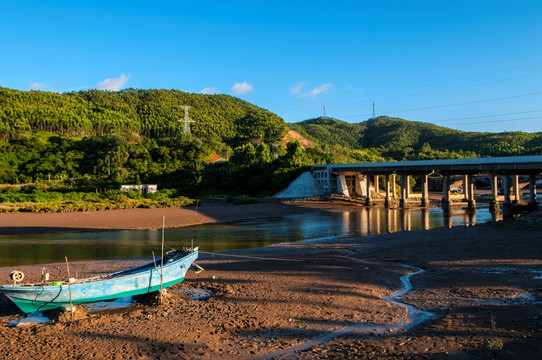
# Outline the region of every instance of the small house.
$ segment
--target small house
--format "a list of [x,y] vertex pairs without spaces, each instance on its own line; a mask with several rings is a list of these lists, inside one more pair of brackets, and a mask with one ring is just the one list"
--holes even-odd
[[122,184],[124,185],[120,185],[120,190],[123,191],[135,191],[139,192],[143,194],[152,193],[156,193],[157,191],[157,185],[155,184],[143,184],[139,185],[135,184]]

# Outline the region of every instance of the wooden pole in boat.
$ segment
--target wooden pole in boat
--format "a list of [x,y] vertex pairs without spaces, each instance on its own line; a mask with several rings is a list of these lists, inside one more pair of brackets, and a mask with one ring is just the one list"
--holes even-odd
[[163,275],[164,255],[164,236],[165,220],[165,216],[163,216],[162,236],[161,253],[161,265],[160,284],[160,304],[164,303],[163,302]]
[[69,264],[68,261],[67,256],[65,256],[66,266],[67,266],[68,282],[69,296],[70,304],[70,308],[71,316],[73,319],[74,308],[73,310],[72,299],[71,287],[70,276]]

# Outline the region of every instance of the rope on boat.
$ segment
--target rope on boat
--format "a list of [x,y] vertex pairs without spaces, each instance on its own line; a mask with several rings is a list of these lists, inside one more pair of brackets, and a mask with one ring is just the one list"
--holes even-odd
[[199,253],[201,253],[211,255],[214,257],[215,255],[218,256],[230,257],[241,258],[253,259],[260,260],[264,260],[283,261],[287,261],[302,262],[305,260],[294,259],[274,258],[259,257],[249,256],[239,255],[227,254],[219,253],[207,252],[199,251]]

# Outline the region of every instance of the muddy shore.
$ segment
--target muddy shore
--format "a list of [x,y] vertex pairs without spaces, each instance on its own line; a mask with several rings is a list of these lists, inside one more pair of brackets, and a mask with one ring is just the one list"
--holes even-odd
[[[486,225],[394,233],[325,242],[290,243],[227,253],[238,257],[202,254],[197,263],[206,269],[198,274],[189,271],[184,282],[169,289],[165,305],[135,305],[129,311],[88,315],[80,313],[73,321],[63,317],[49,324],[8,327],[9,323],[22,316],[6,298],[0,298],[0,359],[58,358],[77,359],[344,359],[540,359],[542,346],[542,226],[511,220]],[[236,205],[210,205],[197,209],[159,209],[117,210],[97,213],[35,214],[0,214],[0,234],[51,231],[62,229],[146,228],[160,227],[162,216],[166,216],[168,225],[235,220],[250,217],[276,216],[303,211],[339,211],[350,204],[275,204]],[[412,306],[410,313],[422,310],[434,316],[412,327],[406,307],[385,299],[404,286],[399,277],[415,272],[415,266],[426,271],[410,277],[413,289],[395,300]],[[119,262],[101,261],[74,263],[73,267],[86,274],[106,272],[140,263],[143,259]],[[203,300],[190,300],[190,288],[209,291],[213,295]],[[40,276],[41,267],[23,267],[29,281]],[[62,276],[63,264],[51,264],[51,276]],[[6,279],[12,268],[0,268],[0,279]]]
[[333,204],[324,202],[306,203],[288,203],[276,202],[236,205],[222,201],[206,201],[204,205],[199,206],[160,208],[144,209],[146,208],[79,212],[47,213],[10,213],[0,214],[0,235],[12,235],[38,233],[47,233],[67,231],[121,230],[150,229],[162,228],[162,217],[166,218],[166,227],[179,227],[199,224],[231,221],[254,218],[260,218],[293,214],[310,211],[324,210],[333,211],[333,209],[356,206],[348,203]]

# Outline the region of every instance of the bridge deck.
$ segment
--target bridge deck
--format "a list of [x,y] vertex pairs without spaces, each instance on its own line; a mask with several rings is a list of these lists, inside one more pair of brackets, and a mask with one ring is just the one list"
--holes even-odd
[[354,172],[368,174],[380,174],[403,173],[414,174],[423,173],[458,174],[481,173],[512,174],[537,174],[542,172],[542,155],[535,155],[531,156],[498,157],[484,158],[456,159],[432,160],[390,162],[319,165],[313,166],[313,170],[320,170],[329,169],[333,172]]

